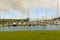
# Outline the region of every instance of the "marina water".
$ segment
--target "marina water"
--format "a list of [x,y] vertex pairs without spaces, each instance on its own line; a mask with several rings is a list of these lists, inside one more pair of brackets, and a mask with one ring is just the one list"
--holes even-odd
[[7,27],[9,26],[0,27],[0,31],[23,31],[32,30],[30,31],[39,30],[60,30],[60,25],[50,25],[44,26],[39,25],[35,26],[18,26],[12,27],[14,26]]

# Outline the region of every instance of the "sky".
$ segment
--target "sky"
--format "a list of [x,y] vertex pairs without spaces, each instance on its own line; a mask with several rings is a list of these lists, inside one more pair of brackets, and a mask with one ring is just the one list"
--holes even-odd
[[[38,20],[43,19],[51,19],[56,17],[60,17],[60,0],[0,0],[0,18],[4,18],[9,19],[9,18],[14,19],[24,19],[29,17],[31,21],[32,20],[35,20],[40,19]],[[57,8],[58,6],[58,10],[57,12]],[[58,4],[58,5],[57,6],[57,4]]]

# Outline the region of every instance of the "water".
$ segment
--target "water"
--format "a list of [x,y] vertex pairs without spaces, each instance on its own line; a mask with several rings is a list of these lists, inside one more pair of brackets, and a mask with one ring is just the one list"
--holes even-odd
[[0,26],[0,31],[20,31],[31,30],[60,30],[60,25],[51,25],[43,26],[39,25],[37,26],[20,26],[12,27],[14,26],[8,27],[9,26],[1,27]]

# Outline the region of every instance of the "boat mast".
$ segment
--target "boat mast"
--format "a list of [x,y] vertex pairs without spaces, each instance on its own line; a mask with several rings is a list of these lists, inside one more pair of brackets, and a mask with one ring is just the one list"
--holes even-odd
[[[57,0],[57,15],[56,15],[58,17],[59,16],[59,9],[58,9],[58,0]],[[58,16],[57,15],[58,15]]]
[[[58,13],[59,15],[58,4],[58,0],[57,1],[57,12],[56,16],[59,17],[59,16]],[[58,22],[57,24],[57,29],[58,27]],[[58,20],[59,20],[59,19],[58,18]]]

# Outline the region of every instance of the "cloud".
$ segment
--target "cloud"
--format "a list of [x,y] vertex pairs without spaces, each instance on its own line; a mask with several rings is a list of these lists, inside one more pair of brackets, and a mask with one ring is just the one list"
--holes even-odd
[[[24,12],[22,13],[26,13],[24,14],[28,13],[28,9],[31,8],[35,8],[40,7],[48,9],[56,9],[57,7],[57,0],[0,0],[0,12],[4,12],[8,11],[12,9],[20,10]],[[60,0],[58,0],[58,7],[60,10]],[[58,14],[60,17],[60,12]]]
[[[26,14],[25,15],[28,15],[25,13],[28,13],[28,9],[33,8],[34,9],[38,7],[40,7],[44,8],[48,10],[49,9],[57,9],[57,0],[0,0],[0,12],[5,12],[13,9],[14,11],[14,9],[17,10],[24,11],[22,12]],[[58,11],[57,15],[60,16],[60,0],[58,0],[58,7],[59,13]],[[48,16],[48,18],[53,18],[50,16]],[[56,14],[55,16],[57,17]],[[46,17],[45,16],[45,18],[46,18]],[[25,16],[24,16],[24,17],[25,17]]]
[[[51,8],[57,8],[57,0],[0,0],[0,11],[2,9],[2,11],[13,9],[21,10],[25,11],[29,9],[30,8],[39,7],[48,8],[46,9]],[[60,1],[60,0],[58,0],[58,4],[60,4]],[[60,8],[60,5],[58,7]],[[3,8],[1,8],[1,7],[2,7]]]

